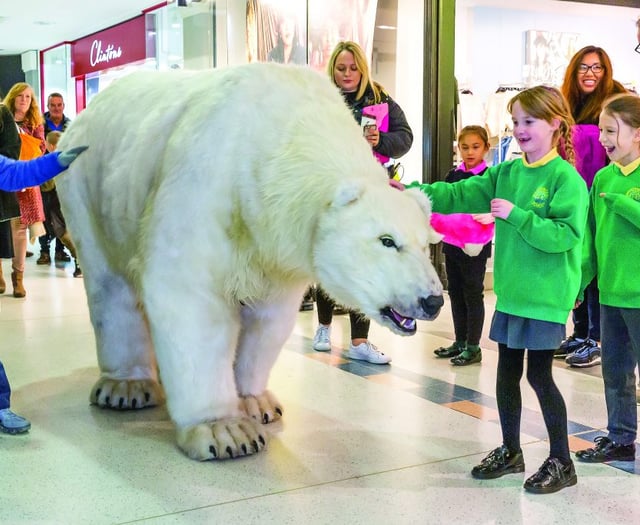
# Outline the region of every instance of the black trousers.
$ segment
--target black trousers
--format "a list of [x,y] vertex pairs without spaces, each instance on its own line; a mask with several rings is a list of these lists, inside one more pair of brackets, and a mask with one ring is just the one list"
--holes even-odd
[[[324,291],[320,286],[316,286],[316,306],[318,314],[318,320],[320,324],[326,325],[330,325],[332,321],[333,311],[335,303]],[[360,338],[368,339],[370,320],[359,313],[354,311],[349,312],[351,328],[351,340]]]
[[450,255],[445,253],[445,266],[447,274],[448,290],[451,306],[456,341],[466,341],[468,345],[479,345],[485,317],[484,296],[484,278],[486,270],[487,257],[482,254],[475,257],[468,256],[460,250],[460,254]]
[[573,336],[581,339],[590,338],[600,342],[600,313],[599,292],[597,279],[595,279],[586,287],[584,300],[579,306],[572,311],[572,318],[574,325],[574,329]]
[[[56,189],[55,188],[49,191],[41,191],[42,198],[45,215],[44,227],[46,233],[39,237],[39,241],[41,253],[49,253],[51,240],[56,239],[55,253],[60,253],[64,251],[64,245],[56,235],[53,220],[58,217],[62,217],[61,207]],[[64,225],[64,218],[62,220]]]

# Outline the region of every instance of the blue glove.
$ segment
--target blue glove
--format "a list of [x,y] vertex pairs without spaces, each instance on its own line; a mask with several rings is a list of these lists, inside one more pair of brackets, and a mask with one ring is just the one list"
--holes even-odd
[[77,157],[80,154],[88,148],[88,146],[79,146],[60,153],[57,159],[58,163],[63,167],[68,167]]

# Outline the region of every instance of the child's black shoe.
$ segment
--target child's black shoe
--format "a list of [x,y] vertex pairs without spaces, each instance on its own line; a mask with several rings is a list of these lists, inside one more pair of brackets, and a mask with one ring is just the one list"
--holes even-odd
[[577,483],[577,478],[573,462],[565,466],[558,458],[548,457],[537,472],[525,481],[524,488],[529,492],[540,494],[546,494],[556,492],[566,487],[572,486]]
[[437,358],[450,358],[458,356],[466,349],[466,343],[462,343],[455,341],[451,346],[447,347],[441,347],[433,351]]
[[502,445],[491,452],[482,460],[480,464],[474,467],[471,472],[472,477],[479,479],[494,479],[507,474],[524,472],[525,466],[523,456],[521,451],[514,453],[510,452],[506,446]]
[[468,346],[467,349],[457,356],[451,359],[451,363],[456,366],[464,366],[482,362],[482,353],[479,348],[475,349],[470,349]]

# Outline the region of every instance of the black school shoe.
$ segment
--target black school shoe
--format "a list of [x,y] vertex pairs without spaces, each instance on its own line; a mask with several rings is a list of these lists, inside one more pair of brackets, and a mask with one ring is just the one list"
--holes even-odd
[[594,447],[578,451],[575,454],[576,458],[584,462],[598,463],[610,461],[635,461],[635,443],[628,445],[623,445],[615,443],[607,437],[603,436],[599,436],[594,439],[596,446]]
[[455,366],[465,366],[482,362],[482,353],[479,348],[476,352],[472,351],[467,348],[467,349],[457,356],[451,359],[450,362]]
[[577,483],[577,478],[573,462],[565,466],[558,458],[548,457],[536,473],[527,479],[524,484],[524,489],[529,492],[537,494],[547,494],[556,492],[566,487],[572,486]]
[[448,347],[441,347],[433,351],[437,358],[452,358],[460,355],[466,348],[466,343],[461,343],[456,341]]
[[512,453],[503,445],[492,451],[482,460],[480,464],[474,467],[471,472],[472,477],[479,479],[494,479],[507,474],[524,472],[525,466],[522,451],[516,453]]

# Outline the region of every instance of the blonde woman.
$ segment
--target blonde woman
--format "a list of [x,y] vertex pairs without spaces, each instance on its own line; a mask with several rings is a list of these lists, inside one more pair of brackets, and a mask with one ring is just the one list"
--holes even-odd
[[[12,272],[13,296],[19,298],[27,296],[23,283],[27,243],[27,231],[30,231],[31,237],[36,238],[44,233],[44,211],[39,187],[31,187],[17,193],[21,216],[11,220],[11,228],[13,240],[14,256],[12,260]],[[28,83],[15,83],[2,102],[12,113],[20,134],[21,144],[20,159],[27,160],[41,156],[46,150],[44,136],[43,118],[40,111],[32,88]]]
[[[365,126],[363,134],[365,139],[370,145],[378,160],[400,157],[409,151],[413,140],[412,131],[401,108],[386,92],[383,87],[371,79],[365,53],[357,43],[350,41],[342,41],[337,44],[329,60],[327,68],[328,75],[341,92],[357,123],[361,123],[363,111],[366,107],[384,103],[388,105],[389,126],[387,131],[380,130],[377,126]],[[345,357],[377,364],[387,364],[392,360],[368,340],[370,321],[358,312],[349,311],[351,326],[351,343],[348,350],[344,353]],[[331,351],[330,330],[333,313],[334,302],[318,286],[316,298],[319,325],[313,341],[313,348],[318,351]],[[358,256],[358,254],[345,254],[345,256]]]

